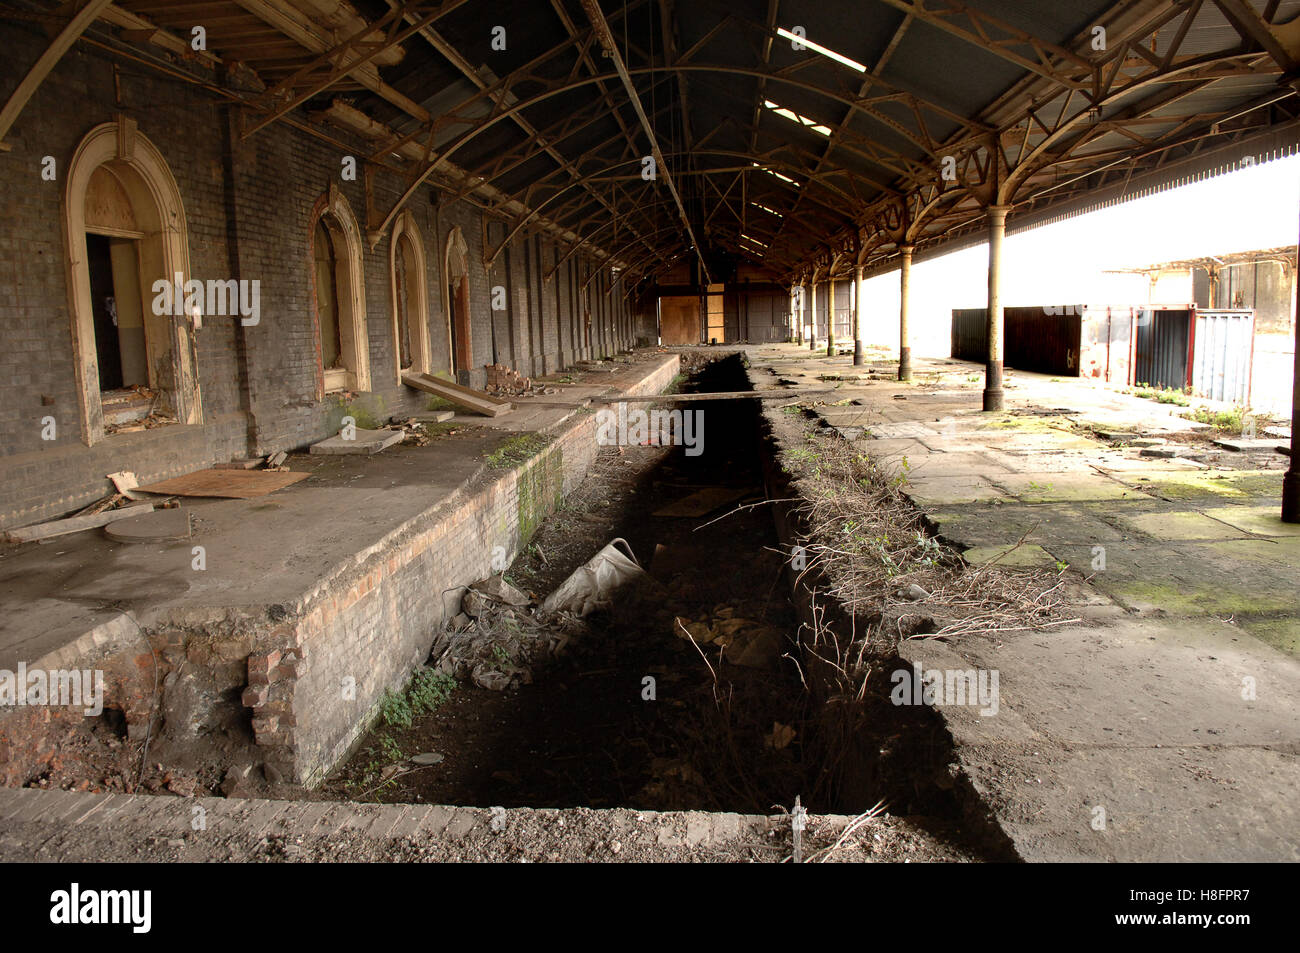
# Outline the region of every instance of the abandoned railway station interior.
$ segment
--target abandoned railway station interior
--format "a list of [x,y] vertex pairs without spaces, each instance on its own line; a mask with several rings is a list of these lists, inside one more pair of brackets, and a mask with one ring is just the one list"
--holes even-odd
[[0,851],[4,861],[1240,862],[1300,861],[1300,442],[1295,436],[1300,160],[1300,0],[7,0],[0,5]]

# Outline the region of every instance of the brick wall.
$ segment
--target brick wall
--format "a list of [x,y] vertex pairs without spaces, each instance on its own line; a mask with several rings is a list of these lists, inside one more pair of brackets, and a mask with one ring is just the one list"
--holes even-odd
[[[363,143],[349,150],[283,124],[272,125],[244,141],[236,134],[231,107],[192,84],[134,65],[115,74],[110,54],[81,44],[66,54],[17,119],[0,157],[0,255],[0,324],[7,346],[0,350],[0,529],[63,515],[110,492],[106,473],[131,469],[147,483],[237,457],[303,446],[333,434],[343,413],[338,396],[317,397],[318,362],[310,267],[312,212],[333,183],[342,192],[365,230],[363,178],[341,180],[343,155],[366,155]],[[91,448],[85,442],[75,373],[63,232],[64,172],[85,133],[120,114],[136,120],[140,132],[159,149],[177,183],[186,215],[191,275],[202,280],[231,278],[261,281],[261,322],[246,328],[234,317],[205,316],[196,344],[204,423],[107,437]],[[474,386],[482,386],[493,356],[492,285],[507,287],[507,310],[496,314],[496,358],[530,376],[558,371],[591,352],[570,342],[583,332],[583,296],[574,297],[565,277],[572,268],[584,279],[598,259],[579,252],[548,282],[541,277],[566,250],[540,235],[521,234],[488,273],[483,263],[483,211],[468,202],[438,201],[436,191],[426,187],[408,203],[425,247],[429,338],[434,372],[447,370],[448,326],[444,307],[443,266],[447,237],[459,225],[468,249]],[[394,374],[389,237],[362,254],[372,392],[356,397],[354,404],[383,417],[425,407],[428,397],[401,386]],[[13,88],[49,40],[32,24],[0,23],[0,88]],[[592,308],[594,349],[599,320],[607,321],[604,351],[629,347],[634,341],[613,326],[613,308]],[[47,154],[57,160],[57,180],[42,181],[41,162]],[[42,440],[42,420],[51,415],[57,422],[57,439]],[[491,220],[494,242],[504,236],[501,220]],[[396,183],[379,176],[382,195]],[[331,136],[346,143],[348,134],[330,128]]]

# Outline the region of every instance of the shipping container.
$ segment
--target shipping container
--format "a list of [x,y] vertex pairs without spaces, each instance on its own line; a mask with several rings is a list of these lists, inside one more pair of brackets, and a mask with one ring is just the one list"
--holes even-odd
[[[1004,308],[1004,361],[1008,367],[1060,376],[1078,376],[1114,383],[1180,389],[1191,388],[1194,394],[1243,404],[1249,401],[1253,346],[1253,311],[1201,311],[1192,306],[1065,306],[1012,307]],[[952,311],[951,353],[954,358],[982,363],[987,361],[986,308],[971,308]]]

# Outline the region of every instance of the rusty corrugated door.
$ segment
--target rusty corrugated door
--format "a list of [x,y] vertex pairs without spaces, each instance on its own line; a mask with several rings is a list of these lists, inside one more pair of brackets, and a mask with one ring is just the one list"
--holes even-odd
[[1161,388],[1182,389],[1188,385],[1188,350],[1190,342],[1191,314],[1186,309],[1170,310],[1140,309],[1137,316],[1136,349],[1132,382]]
[[1064,376],[1079,376],[1080,331],[1082,306],[1062,306],[1058,307],[1004,307],[1004,359],[1007,366],[1021,370]]
[[987,335],[986,320],[987,308],[952,309],[951,356],[956,359],[984,363],[987,359]]

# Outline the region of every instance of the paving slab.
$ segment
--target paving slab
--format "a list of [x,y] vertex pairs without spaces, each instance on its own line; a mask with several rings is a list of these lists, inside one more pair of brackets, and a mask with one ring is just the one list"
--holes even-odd
[[1152,495],[1193,504],[1240,501],[1262,498],[1280,500],[1282,475],[1281,471],[1233,471],[1203,470],[1181,473],[1171,470],[1163,469],[1144,476],[1141,471],[1115,475],[1118,480]]
[[[1274,540],[1241,539],[1210,542],[1157,541],[1136,539],[1100,544],[1105,568],[1089,573],[1092,586],[1139,614],[1195,617],[1191,625],[1201,625],[1202,617],[1222,619],[1274,613],[1300,614],[1300,538]],[[1075,568],[1090,568],[1097,559],[1096,543],[1054,543],[1051,550]],[[1278,546],[1280,542],[1297,542],[1297,549],[1288,552]]]
[[965,551],[962,556],[969,564],[978,566],[994,563],[999,566],[1009,568],[1050,568],[1056,565],[1057,561],[1056,557],[1038,545],[1028,543],[1017,545],[1013,543],[1009,545],[980,547],[974,547]]
[[997,499],[1010,500],[1011,496],[987,479],[974,475],[945,477],[935,476],[909,478],[902,491],[923,509],[933,506]]
[[1176,512],[1156,512],[1134,514],[1120,513],[1115,516],[1117,523],[1157,540],[1212,540],[1245,538],[1245,534],[1227,523],[1201,513],[1184,511]]
[[913,477],[923,478],[930,474],[945,477],[952,476],[997,474],[1009,472],[1008,468],[993,459],[986,453],[978,451],[960,451],[956,452],[933,453],[923,456],[919,456],[911,462],[910,473]]
[[1206,516],[1220,521],[1247,533],[1268,536],[1300,536],[1300,524],[1285,523],[1280,519],[1280,506],[1272,505],[1265,507],[1239,506],[1215,507],[1204,510]]
[[1023,539],[1052,549],[1058,542],[1071,544],[1122,541],[1125,537],[1125,532],[1110,522],[1113,508],[1103,504],[1069,503],[1022,504],[1013,502],[997,505],[984,503],[946,507],[928,516],[944,537],[960,545],[971,546],[1006,545]]
[[310,453],[318,455],[341,455],[356,454],[367,455],[377,453],[401,441],[404,436],[404,431],[387,429],[371,430],[357,427],[354,435],[345,437],[342,433],[314,444],[310,448]]
[[1041,471],[999,475],[989,479],[1007,494],[1027,503],[1150,500],[1148,496],[1132,487],[1093,472],[1067,473]]

